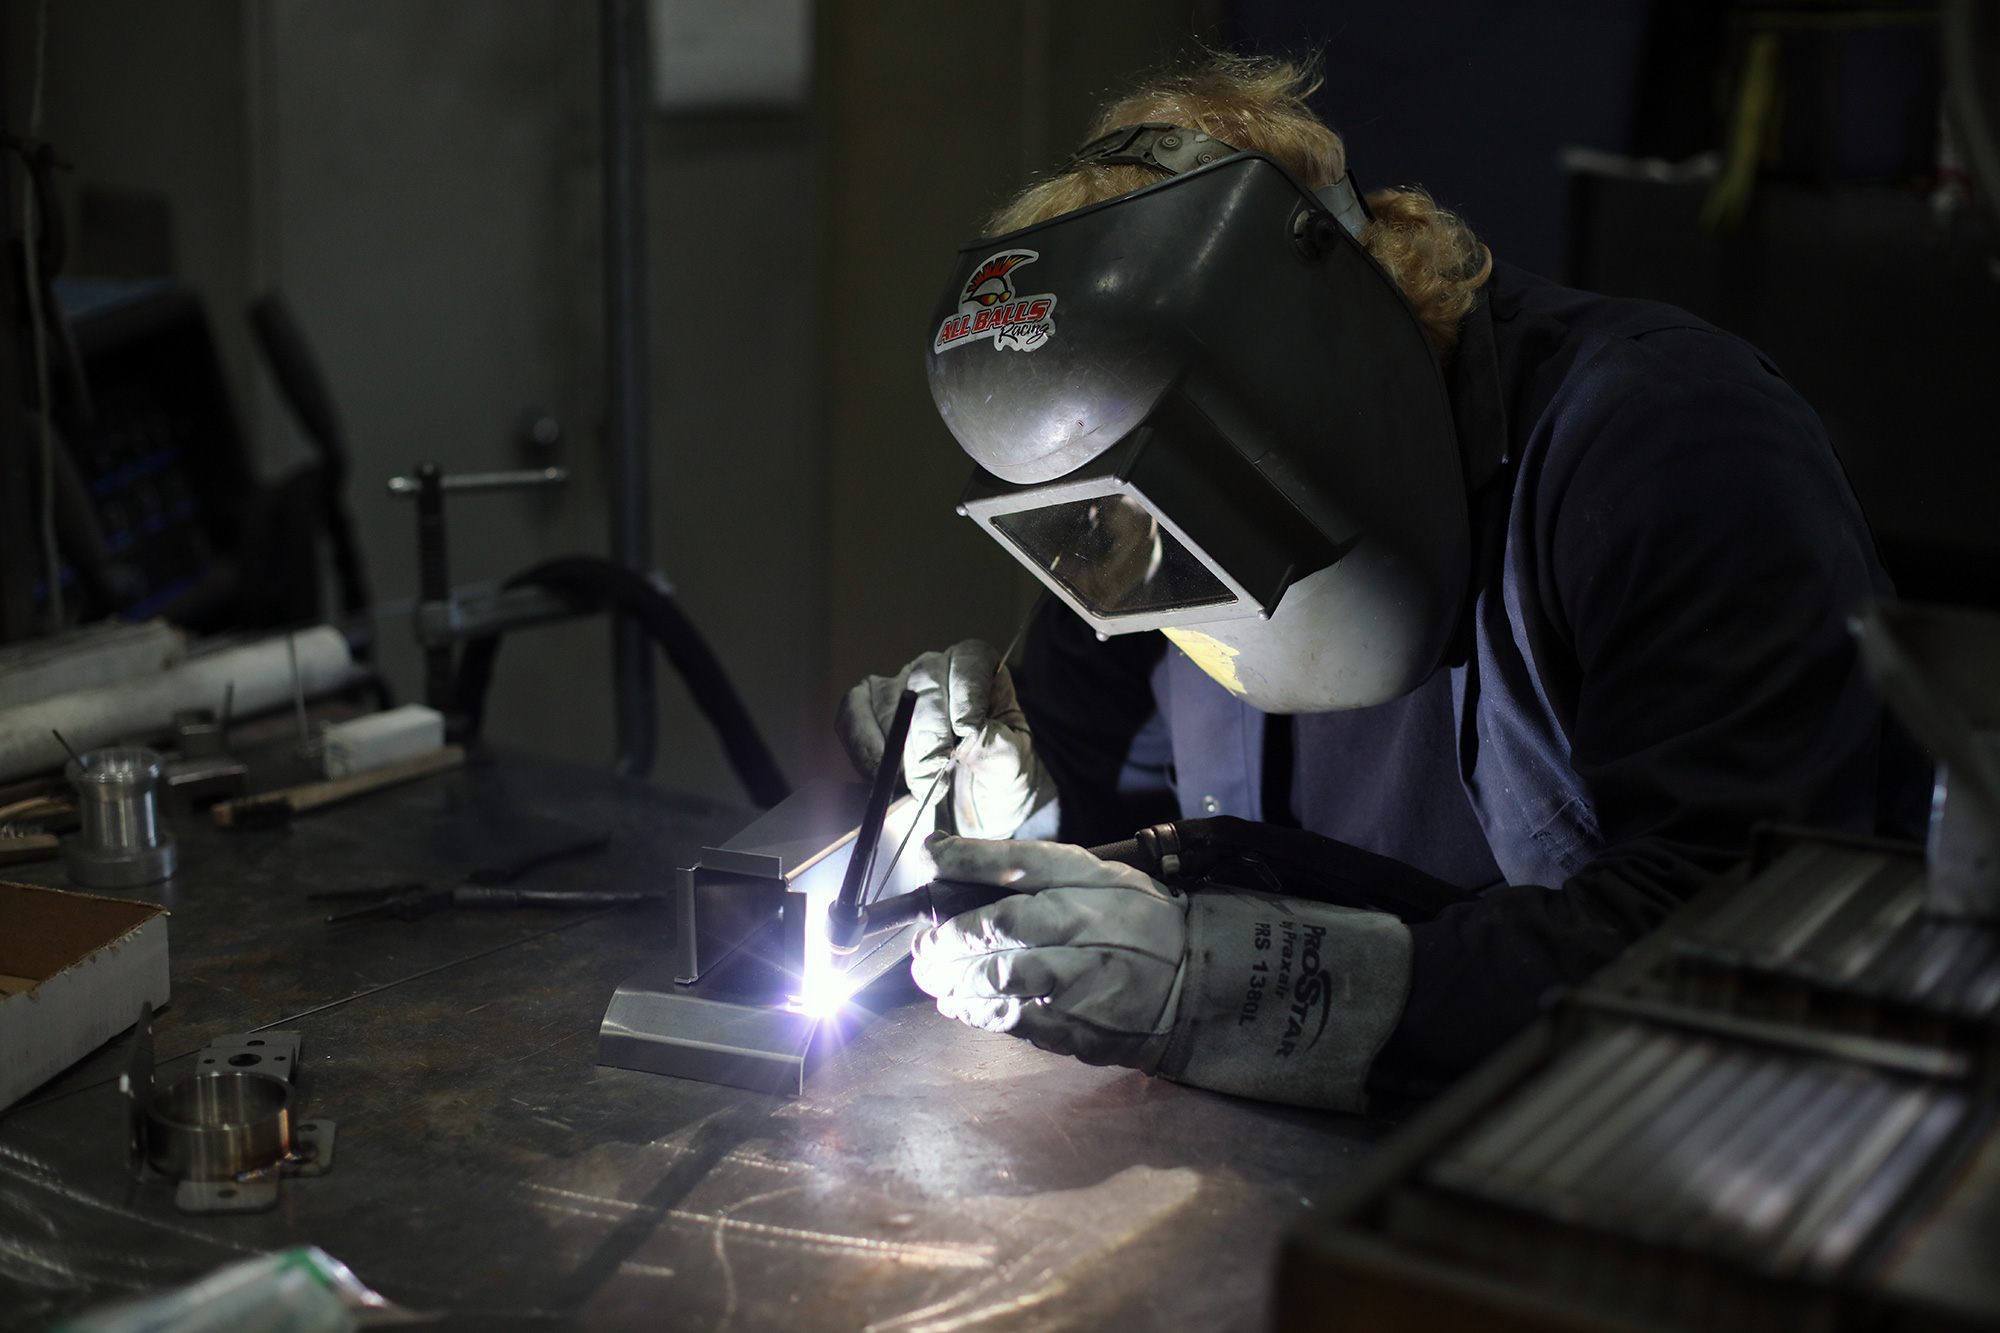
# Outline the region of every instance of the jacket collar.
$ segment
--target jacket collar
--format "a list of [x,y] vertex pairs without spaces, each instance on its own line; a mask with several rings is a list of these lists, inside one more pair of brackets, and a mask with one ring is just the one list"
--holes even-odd
[[1510,443],[1505,401],[1503,396],[1491,298],[1493,284],[1490,280],[1478,293],[1474,306],[1462,322],[1459,342],[1450,375],[1450,394],[1468,499],[1477,496],[1510,462]]

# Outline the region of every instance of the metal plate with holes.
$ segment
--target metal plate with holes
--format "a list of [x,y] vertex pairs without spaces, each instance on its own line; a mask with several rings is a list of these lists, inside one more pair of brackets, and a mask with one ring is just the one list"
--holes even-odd
[[177,1209],[188,1214],[229,1213],[252,1213],[268,1210],[278,1202],[281,1178],[291,1176],[306,1178],[328,1175],[333,1165],[337,1126],[333,1120],[318,1119],[293,1122],[291,1144],[285,1157],[259,1170],[248,1172],[234,1180],[183,1180],[176,1183],[174,1201]]
[[284,1174],[302,1177],[314,1177],[324,1175],[332,1169],[337,1126],[333,1120],[315,1119],[295,1122],[291,1155],[283,1165]]
[[268,1031],[255,1033],[229,1034],[212,1039],[197,1057],[197,1073],[217,1073],[232,1070],[259,1073],[294,1081],[301,1047],[301,1037],[298,1031]]
[[253,1213],[266,1211],[275,1206],[279,1197],[279,1186],[276,1179],[245,1182],[181,1181],[176,1188],[174,1201],[177,1209],[190,1214],[234,1213]]

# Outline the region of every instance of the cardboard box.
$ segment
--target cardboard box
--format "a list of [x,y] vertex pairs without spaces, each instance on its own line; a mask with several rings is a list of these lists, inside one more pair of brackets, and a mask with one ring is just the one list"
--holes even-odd
[[151,903],[0,882],[0,1109],[7,1107],[136,1022],[142,1001],[162,1008],[170,997],[166,908]]

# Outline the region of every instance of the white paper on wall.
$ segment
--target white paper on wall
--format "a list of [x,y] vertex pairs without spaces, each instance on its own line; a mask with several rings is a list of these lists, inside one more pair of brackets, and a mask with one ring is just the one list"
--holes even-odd
[[809,91],[811,61],[811,0],[650,0],[653,98],[657,109],[664,112],[736,110],[792,110],[804,107]]

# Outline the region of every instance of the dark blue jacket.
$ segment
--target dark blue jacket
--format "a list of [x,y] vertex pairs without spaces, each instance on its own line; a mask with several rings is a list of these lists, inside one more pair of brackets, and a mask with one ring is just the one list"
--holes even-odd
[[1581,981],[1748,850],[1752,826],[1771,819],[1862,832],[1910,832],[1921,820],[1928,771],[1864,682],[1845,618],[1860,601],[1892,591],[1851,488],[1814,413],[1754,348],[1670,306],[1585,295],[1500,265],[1466,327],[1452,370],[1454,409],[1473,492],[1474,579],[1457,657],[1411,696],[1377,708],[1276,720],[1242,704],[1154,634],[1098,640],[1068,611],[1051,601],[1030,630],[1020,677],[1022,700],[1062,793],[1065,836],[1088,843],[1129,835],[1149,770],[1166,783],[1182,813],[1282,819],[1407,862],[1481,896],[1416,927],[1412,989],[1400,1026],[1377,1062],[1378,1084],[1443,1079],[1467,1067],[1527,1021],[1551,987]]

